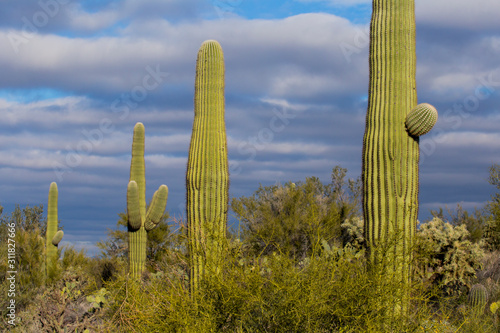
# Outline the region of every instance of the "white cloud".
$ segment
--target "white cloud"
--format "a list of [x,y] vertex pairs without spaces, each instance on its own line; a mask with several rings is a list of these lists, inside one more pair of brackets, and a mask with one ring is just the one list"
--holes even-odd
[[81,125],[96,124],[102,116],[98,111],[90,109],[90,101],[86,98],[76,97],[68,97],[39,101],[26,104],[22,103],[7,101],[0,98],[0,109],[2,112],[4,124],[12,126],[20,126],[35,123],[39,126],[46,128],[50,128],[55,126],[68,125]]
[[71,18],[70,23],[72,28],[78,31],[96,31],[110,27],[118,21],[123,17],[119,12],[112,10],[107,10],[90,13],[83,10],[78,6],[72,6],[69,15]]
[[472,73],[466,72],[453,72],[451,73],[445,73],[441,75],[435,77],[431,79],[432,85],[430,88],[436,91],[442,92],[446,92],[451,90],[456,91],[462,92],[466,91],[478,83],[477,78],[478,76]]
[[480,147],[484,149],[500,150],[500,133],[470,132],[452,132],[442,134],[438,139],[439,143],[446,147],[451,148],[461,148],[463,149],[473,147]]
[[[165,84],[192,83],[197,50],[202,41],[209,38],[216,38],[221,42],[226,54],[227,75],[228,80],[245,76],[246,80],[233,80],[233,87],[240,89],[274,90],[281,94],[294,94],[298,91],[311,96],[315,88],[330,86],[333,77],[335,86],[351,87],[350,83],[357,83],[356,76],[352,75],[349,81],[340,77],[346,75],[346,60],[339,46],[341,42],[355,43],[355,27],[343,18],[327,14],[303,14],[279,20],[257,20],[233,19],[172,24],[164,20],[135,21],[119,35],[114,37],[78,38],[36,34],[18,46],[19,52],[15,52],[8,38],[9,34],[22,35],[22,31],[0,31],[0,47],[5,50],[0,56],[0,64],[9,69],[0,80],[0,85],[29,86],[47,84],[47,77],[57,89],[70,89],[74,91],[93,94],[107,92],[129,91],[141,83],[146,75],[145,66],[160,66],[161,71],[170,73],[165,79]],[[301,78],[308,80],[307,86],[299,85]],[[290,77],[289,68],[296,68],[296,73]],[[351,70],[358,71],[359,66],[352,66]],[[250,66],[232,66],[238,63]],[[334,77],[335,68],[340,75]],[[263,75],[256,76],[261,70]]]
[[167,170],[174,168],[185,168],[187,164],[187,157],[175,157],[157,154],[152,155],[146,155],[145,158],[146,162],[153,167],[159,168],[163,168]]
[[474,30],[489,29],[496,29],[500,28],[500,21],[497,14],[500,13],[500,2],[496,0],[478,0],[474,1],[462,0],[442,0],[438,1],[432,0],[416,0],[415,5],[416,19],[419,24],[429,24],[448,28]]

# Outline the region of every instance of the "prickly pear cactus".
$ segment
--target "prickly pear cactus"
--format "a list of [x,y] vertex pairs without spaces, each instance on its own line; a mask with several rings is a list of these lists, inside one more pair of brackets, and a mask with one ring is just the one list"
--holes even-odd
[[224,61],[222,48],[217,41],[210,40],[204,42],[201,46],[198,54],[196,67],[194,120],[187,167],[186,180],[189,251],[191,264],[190,271],[190,281],[192,293],[196,293],[206,277],[218,274],[220,268],[226,236],[229,180],[227,153],[227,143],[225,125],[224,76]]

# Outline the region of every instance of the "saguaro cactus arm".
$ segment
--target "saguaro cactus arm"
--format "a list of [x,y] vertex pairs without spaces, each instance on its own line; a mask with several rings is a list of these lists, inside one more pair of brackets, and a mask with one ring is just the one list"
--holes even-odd
[[130,181],[127,190],[127,207],[128,221],[128,225],[131,230],[138,230],[142,224],[142,220],[140,212],[140,207],[139,192],[138,187],[136,181]]
[[158,190],[154,193],[152,201],[150,205],[146,216],[145,225],[145,230],[149,231],[155,228],[160,221],[165,211],[166,206],[168,197],[168,187],[165,185],[161,185]]

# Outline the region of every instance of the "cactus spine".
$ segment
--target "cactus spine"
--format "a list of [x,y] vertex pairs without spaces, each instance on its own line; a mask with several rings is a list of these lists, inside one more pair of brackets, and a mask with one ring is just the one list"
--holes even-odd
[[471,307],[479,311],[483,311],[486,304],[488,300],[488,294],[487,290],[483,285],[479,284],[476,284],[471,287],[468,297],[468,302]]
[[194,110],[194,120],[188,160],[186,179],[189,250],[191,263],[190,272],[191,292],[196,294],[205,278],[219,273],[223,248],[225,242],[227,218],[229,179],[227,152],[227,144],[224,115],[225,111],[224,90],[224,61],[222,48],[218,42],[213,40],[207,40],[201,46],[198,53],[196,67]]
[[166,185],[161,185],[154,195],[148,210],[146,212],[146,202],[145,198],[146,192],[145,171],[144,148],[145,129],[142,123],[137,123],[134,127],[133,141],[132,146],[132,154],[129,183],[127,189],[127,206],[128,228],[129,262],[129,268],[131,276],[135,279],[139,278],[144,270],[146,258],[147,232],[153,229],[159,222],[165,210],[168,196],[168,189]]
[[62,230],[58,230],[58,188],[56,183],[52,182],[50,185],[48,200],[47,226],[46,237],[46,277],[50,279],[54,276],[57,267],[58,253],[58,245],[62,238],[64,234]]
[[[364,233],[370,247],[370,258],[372,263],[376,263],[384,257],[387,264],[384,273],[402,286],[394,301],[398,308],[404,307],[407,299],[404,291],[410,275],[410,255],[417,221],[418,207],[418,185],[419,137],[408,134],[405,123],[407,115],[417,104],[416,84],[415,75],[416,69],[414,0],[373,0],[373,9],[370,28],[369,83],[369,97],[363,145],[363,165],[362,169],[363,193]],[[387,251],[383,254],[375,249]]]

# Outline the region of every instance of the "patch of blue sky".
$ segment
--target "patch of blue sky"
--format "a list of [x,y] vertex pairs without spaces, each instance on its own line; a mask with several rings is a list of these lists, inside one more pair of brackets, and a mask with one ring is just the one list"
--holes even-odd
[[6,100],[10,102],[16,102],[18,103],[27,104],[47,100],[51,100],[59,98],[67,97],[72,95],[71,93],[53,89],[49,88],[37,88],[33,89],[0,89],[0,98]]
[[71,38],[90,38],[113,37],[118,37],[122,35],[123,30],[129,26],[131,22],[131,19],[124,19],[119,21],[118,21],[107,27],[102,28],[96,31],[94,30],[88,30],[90,31],[82,30],[68,29],[56,31],[55,34],[62,37]]
[[343,17],[357,24],[365,24],[369,22],[371,15],[371,4],[341,5],[334,5],[327,1],[290,1],[242,0],[209,0],[213,7],[216,17],[223,18],[234,14],[249,19],[280,19],[304,13],[315,13],[319,12],[332,14]]
[[78,4],[85,12],[90,13],[96,13],[112,4],[117,4],[122,1],[110,0],[85,0],[87,1],[82,1]]

